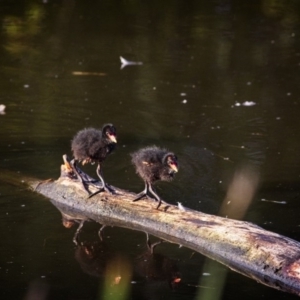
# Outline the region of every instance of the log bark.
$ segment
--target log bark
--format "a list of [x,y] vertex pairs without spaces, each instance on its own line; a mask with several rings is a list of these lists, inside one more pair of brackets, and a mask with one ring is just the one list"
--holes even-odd
[[[102,224],[120,226],[147,232],[165,240],[183,245],[223,264],[230,268],[263,284],[284,291],[300,295],[300,243],[287,237],[265,230],[251,223],[247,222],[224,218],[189,209],[183,210],[174,205],[166,206],[165,202],[157,211],[157,202],[150,199],[144,199],[137,202],[132,202],[137,194],[114,187],[118,193],[112,195],[106,192],[100,193],[88,199],[87,193],[65,159],[65,164],[61,166],[61,177],[55,181],[47,181],[38,183],[34,181],[29,184],[37,192],[51,199],[53,204],[57,206],[66,218],[77,220],[93,220]],[[92,191],[96,190],[92,183],[88,188]],[[82,173],[89,180],[93,179]]]

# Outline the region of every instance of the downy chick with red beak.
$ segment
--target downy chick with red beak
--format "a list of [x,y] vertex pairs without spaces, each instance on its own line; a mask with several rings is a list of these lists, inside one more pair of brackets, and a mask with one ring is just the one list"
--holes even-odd
[[90,196],[90,197],[99,192],[106,191],[113,193],[115,192],[110,186],[106,184],[103,178],[103,172],[102,174],[101,164],[106,158],[116,147],[117,139],[116,129],[113,124],[104,124],[101,130],[93,128],[87,128],[80,131],[75,135],[71,143],[71,149],[72,149],[74,158],[71,162],[74,167],[76,174],[78,178],[84,185],[85,181],[79,174],[78,170],[76,168],[76,161],[80,162],[84,165],[88,163],[92,164],[96,162],[98,163],[96,171],[99,178],[102,184],[102,188],[98,191]]
[[177,158],[175,154],[165,149],[154,146],[148,146],[150,147],[143,148],[131,154],[132,158],[132,162],[136,169],[136,173],[144,180],[145,184],[145,189],[137,195],[139,196],[133,201],[137,201],[148,195],[153,197],[158,203],[157,209],[159,208],[162,202],[160,198],[152,188],[152,184],[158,181],[169,181],[173,180],[174,176],[178,171],[178,163]]

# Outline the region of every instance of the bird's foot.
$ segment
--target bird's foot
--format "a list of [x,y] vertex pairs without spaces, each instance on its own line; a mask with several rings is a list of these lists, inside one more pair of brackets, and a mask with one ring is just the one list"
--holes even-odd
[[89,194],[88,199],[89,199],[98,194],[105,191],[105,190],[103,187],[101,188],[95,192],[91,194]]
[[141,200],[143,198],[147,197],[147,198],[150,196],[146,195],[148,194],[144,192],[144,191],[140,193],[139,193],[135,199],[132,201],[135,202]]
[[110,185],[106,184],[105,183],[105,188],[104,186],[105,191],[110,193],[113,194],[117,194],[115,189],[113,189]]
[[107,184],[104,184],[106,185],[95,192],[91,194],[89,194],[88,199],[89,199],[98,194],[99,193],[103,192],[107,192],[112,194],[116,194],[116,192],[112,187]]

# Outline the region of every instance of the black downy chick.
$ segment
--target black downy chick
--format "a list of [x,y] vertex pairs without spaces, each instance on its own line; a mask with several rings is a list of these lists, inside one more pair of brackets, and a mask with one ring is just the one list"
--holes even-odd
[[79,174],[78,170],[76,168],[76,161],[80,162],[84,165],[88,163],[93,163],[97,162],[98,164],[96,171],[99,178],[102,184],[102,188],[98,191],[90,196],[91,197],[95,194],[103,191],[107,191],[112,193],[115,191],[106,184],[103,178],[103,172],[102,174],[101,164],[111,152],[115,149],[117,141],[116,130],[113,124],[104,124],[101,130],[93,128],[87,128],[80,131],[75,135],[71,143],[71,149],[72,149],[74,158],[71,163],[72,163],[79,179],[84,185],[84,181]]
[[159,208],[162,202],[159,196],[154,192],[151,185],[157,181],[169,181],[173,180],[174,176],[178,171],[178,165],[177,158],[175,154],[165,149],[160,148],[156,146],[148,146],[150,147],[143,148],[131,154],[132,158],[132,162],[136,169],[136,173],[144,180],[145,184],[145,188],[138,196],[134,201],[138,201],[145,196],[149,195],[153,196],[155,200],[159,202],[157,209]]

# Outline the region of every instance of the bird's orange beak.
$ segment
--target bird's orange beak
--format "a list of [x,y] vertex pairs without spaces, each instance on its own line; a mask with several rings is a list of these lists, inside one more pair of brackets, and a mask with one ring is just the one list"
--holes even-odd
[[113,142],[116,143],[117,143],[117,140],[115,135],[112,135],[108,134],[109,139]]

